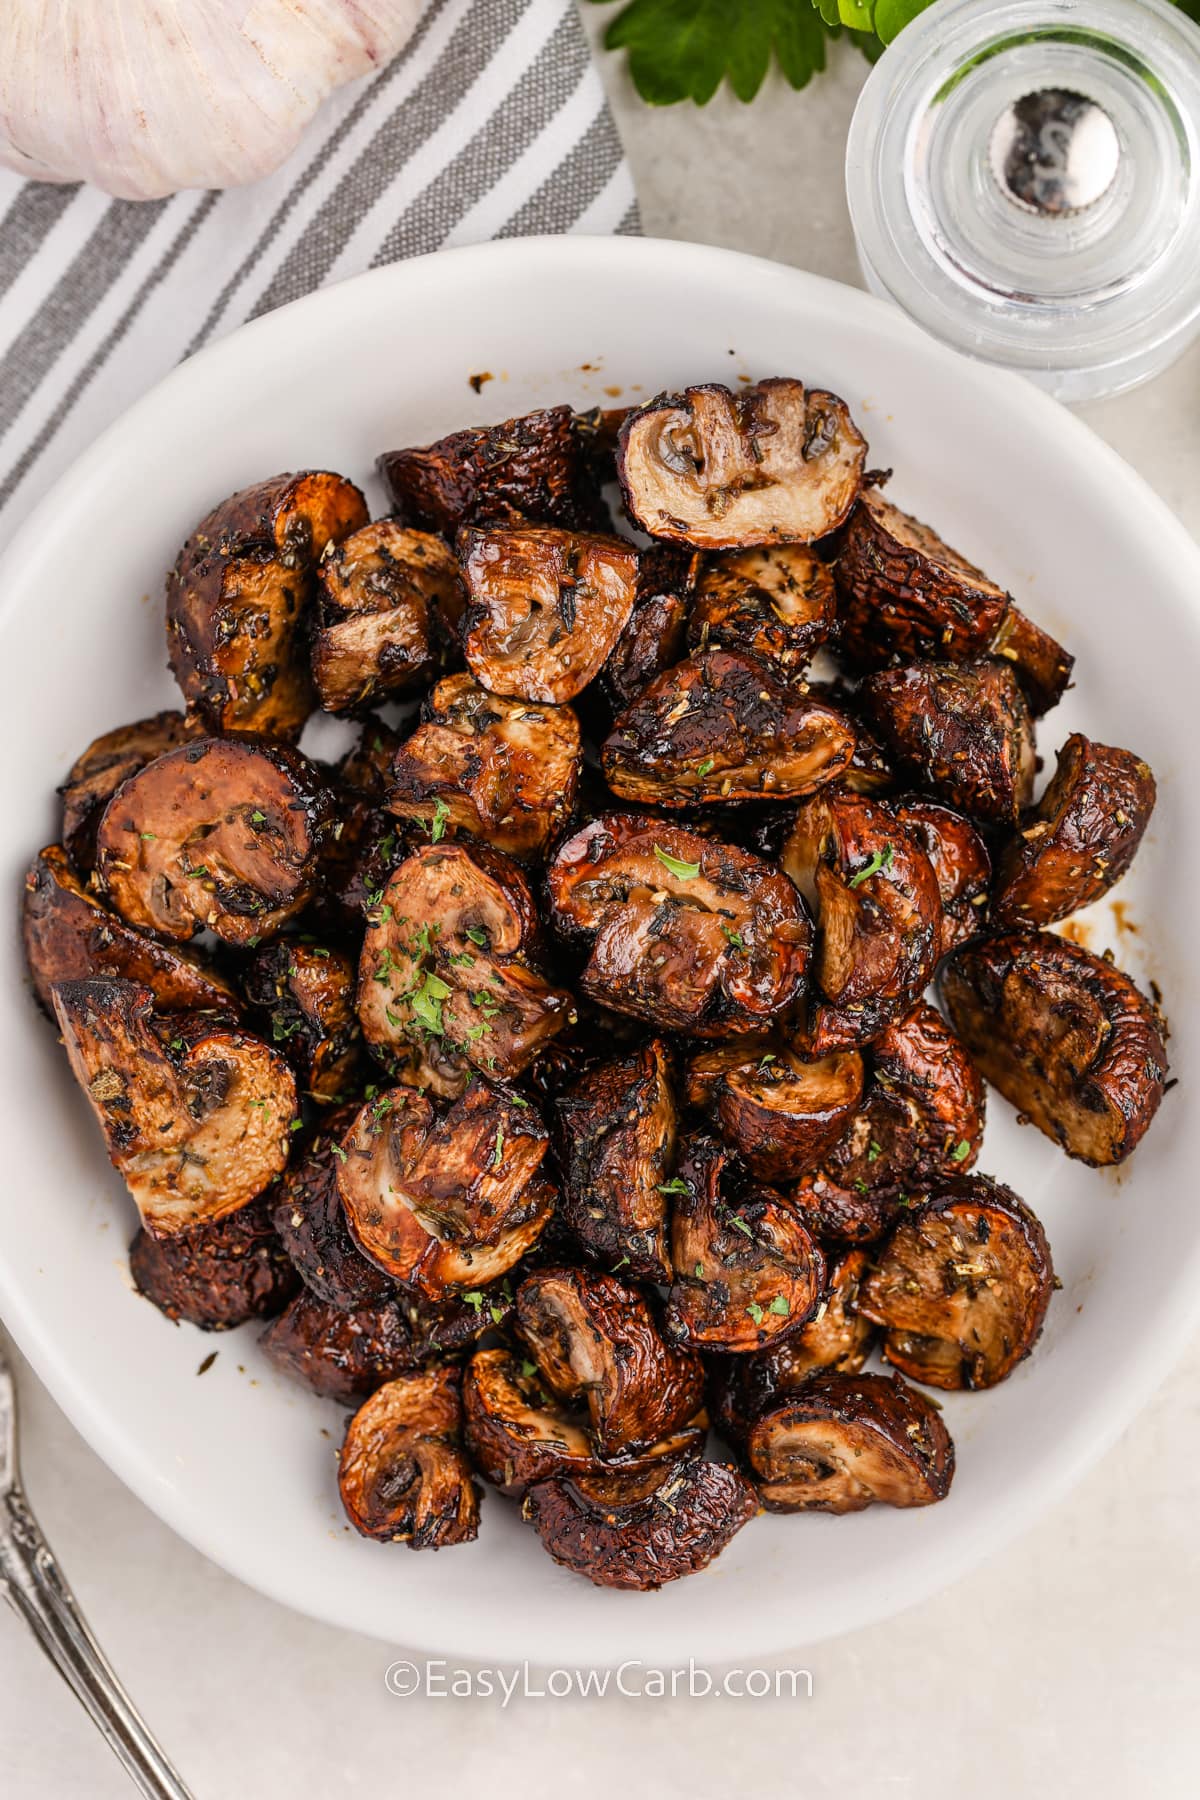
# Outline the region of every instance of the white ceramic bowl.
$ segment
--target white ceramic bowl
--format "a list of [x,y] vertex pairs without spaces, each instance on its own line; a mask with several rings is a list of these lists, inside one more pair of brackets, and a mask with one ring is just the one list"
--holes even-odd
[[[0,1203],[0,1314],[79,1430],[137,1494],[202,1551],[278,1600],[332,1621],[427,1650],[566,1663],[735,1657],[792,1647],[890,1613],[952,1580],[1062,1493],[1128,1422],[1185,1341],[1200,1297],[1200,1213],[1194,1198],[1200,1115],[1194,1110],[1195,916],[1200,840],[1187,734],[1200,658],[1200,552],[1155,496],[1081,424],[1021,380],[957,358],[875,299],[801,273],[716,250],[657,242],[553,239],[474,248],[380,270],[249,325],[179,369],[90,449],[13,542],[0,585],[0,708],[9,748],[0,768],[0,815],[7,901],[0,1028],[5,1175]],[[563,399],[583,405],[635,400],[680,384],[791,372],[844,395],[871,441],[871,465],[896,467],[894,492],[981,564],[1077,653],[1077,688],[1041,728],[1047,758],[1075,726],[1140,751],[1159,774],[1160,807],[1136,869],[1119,894],[1137,934],[1116,930],[1111,903],[1096,907],[1088,940],[1162,986],[1175,1027],[1172,1063],[1182,1083],[1127,1170],[1100,1174],[1071,1163],[994,1096],[982,1167],[1014,1185],[1046,1223],[1062,1283],[1037,1352],[996,1392],[947,1398],[959,1469],[949,1500],[926,1511],[757,1519],[706,1574],[646,1597],[600,1592],[555,1567],[509,1503],[489,1494],[479,1543],[432,1557],[359,1541],[341,1518],[333,1475],[343,1413],[272,1374],[257,1352],[254,1328],[219,1337],[172,1326],[130,1291],[123,1256],[135,1219],[88,1110],[25,986],[14,921],[21,874],[30,855],[57,832],[54,790],[75,754],[100,730],[178,701],[165,667],[161,581],[188,529],[222,495],[284,467],[329,466],[370,481],[376,452]],[[477,396],[468,377],[491,373]]]

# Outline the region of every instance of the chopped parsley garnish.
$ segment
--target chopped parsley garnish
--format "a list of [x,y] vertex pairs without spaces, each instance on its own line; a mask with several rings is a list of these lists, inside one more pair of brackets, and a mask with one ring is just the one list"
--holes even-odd
[[746,1308],[746,1312],[751,1318],[756,1325],[761,1325],[764,1317],[764,1309],[759,1303],[751,1301]]
[[665,1183],[658,1185],[656,1189],[658,1193],[666,1195],[683,1194],[689,1192],[687,1183],[680,1178],[676,1177]]
[[712,770],[715,765],[713,757],[707,757],[697,766],[697,773],[700,777],[704,777]]
[[266,823],[266,815],[260,809],[255,809],[250,816],[252,823],[256,825],[262,825]]
[[477,1290],[472,1290],[464,1293],[463,1297],[464,1301],[471,1305],[474,1310],[477,1314],[481,1311],[484,1303],[484,1297],[481,1291]]
[[692,863],[673,856],[655,843],[652,850],[655,856],[667,870],[681,880],[689,880],[695,878],[700,872],[700,861]]
[[960,1163],[966,1160],[970,1153],[971,1149],[971,1145],[968,1140],[964,1139],[958,1142],[952,1153],[952,1159],[956,1162]]
[[434,973],[426,973],[420,986],[413,990],[410,999],[412,1013],[430,1035],[444,1036],[442,1004],[452,993],[451,987]]
[[877,1142],[873,1140],[869,1143],[868,1154],[868,1163],[874,1163],[882,1154],[882,1146]]
[[877,873],[890,871],[894,862],[894,847],[889,841],[882,851],[875,852],[867,864],[850,879],[848,886],[854,890]]
[[503,1121],[501,1121],[497,1128],[495,1143],[490,1165],[494,1169],[499,1168],[502,1160],[505,1137]]
[[744,951],[746,947],[743,939],[739,933],[722,922],[720,928],[728,943],[735,949],[739,951]]
[[789,1316],[790,1310],[789,1303],[781,1293],[775,1296],[771,1301],[767,1310],[771,1313],[783,1317]]
[[482,947],[487,947],[488,943],[487,933],[481,927],[467,927],[465,935],[473,942]]
[[430,827],[431,842],[437,843],[443,838],[451,810],[449,806],[444,800],[438,799],[435,804]]

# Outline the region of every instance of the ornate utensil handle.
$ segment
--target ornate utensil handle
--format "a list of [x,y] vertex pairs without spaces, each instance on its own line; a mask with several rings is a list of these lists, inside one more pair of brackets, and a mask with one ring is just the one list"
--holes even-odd
[[41,1647],[93,1719],[140,1792],[150,1800],[193,1800],[190,1792],[146,1727],[91,1633],[18,1484],[14,1484],[0,1500],[0,1591],[32,1630]]

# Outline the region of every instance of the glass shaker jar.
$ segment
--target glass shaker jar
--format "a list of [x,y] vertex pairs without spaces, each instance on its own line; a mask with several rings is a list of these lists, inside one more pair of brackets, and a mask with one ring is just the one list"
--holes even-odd
[[847,191],[863,274],[871,290],[896,302],[930,332],[973,356],[1014,368],[1069,403],[1118,392],[1159,373],[1200,333],[1200,29],[1165,0],[942,0],[907,26],[871,72],[859,100],[847,146]]

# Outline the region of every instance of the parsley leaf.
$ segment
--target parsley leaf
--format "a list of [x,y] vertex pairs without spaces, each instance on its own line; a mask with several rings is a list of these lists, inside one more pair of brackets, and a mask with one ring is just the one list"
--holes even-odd
[[971,1145],[968,1140],[964,1139],[958,1142],[952,1152],[952,1159],[957,1163],[961,1163],[969,1157],[971,1150]]
[[663,1195],[686,1194],[689,1190],[686,1182],[678,1177],[674,1177],[669,1181],[657,1186],[656,1191]]
[[789,1303],[784,1295],[778,1294],[772,1299],[767,1310],[774,1315],[785,1317],[790,1313]]
[[876,851],[865,865],[850,878],[848,885],[851,889],[856,889],[871,877],[880,872],[889,872],[893,866],[895,856],[894,847],[889,841],[882,851]]
[[438,843],[444,836],[446,825],[451,810],[447,802],[439,798],[435,803],[432,818],[430,824],[430,835],[432,843]]
[[444,1035],[442,1004],[452,991],[449,985],[434,973],[425,974],[422,984],[412,992],[410,999],[411,1012],[429,1034],[440,1036]]
[[745,1310],[756,1325],[761,1325],[764,1317],[764,1310],[761,1304],[752,1301],[747,1306]]
[[694,879],[700,872],[700,862],[687,862],[672,855],[665,851],[656,843],[653,847],[654,855],[670,873],[683,880]]
[[826,29],[809,0],[740,0],[732,7],[724,0],[632,0],[609,24],[605,39],[608,48],[628,50],[630,74],[641,97],[654,105],[670,104],[689,98],[701,105],[708,103],[726,76],[738,98],[749,102],[760,88],[774,54],[787,80],[796,88],[804,87],[813,74],[824,68]]

